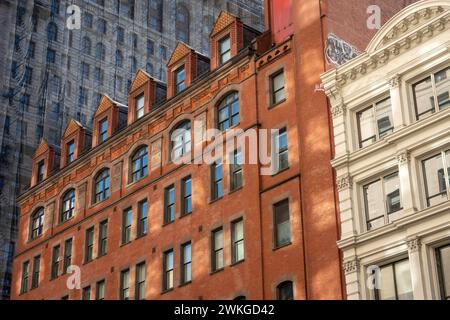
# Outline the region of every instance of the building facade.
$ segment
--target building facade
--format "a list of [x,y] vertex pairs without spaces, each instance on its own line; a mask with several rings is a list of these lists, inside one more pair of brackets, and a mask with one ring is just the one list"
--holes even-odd
[[[221,10],[225,9],[241,17],[243,21],[261,31],[264,25],[262,0],[242,1],[238,0],[220,1],[203,1],[159,0],[139,1],[129,0],[107,1],[82,0],[72,1],[56,0],[34,1],[0,1],[0,20],[4,29],[0,43],[0,83],[2,109],[0,113],[0,278],[1,296],[7,299],[11,280],[11,265],[17,233],[17,223],[18,211],[15,198],[28,183],[31,175],[31,164],[34,151],[43,136],[52,145],[58,145],[64,129],[71,118],[75,119],[87,127],[92,128],[92,118],[104,92],[117,101],[127,105],[128,90],[136,71],[141,68],[157,79],[165,81],[167,61],[178,40],[183,41],[205,54],[209,53],[209,34],[212,25]],[[78,7],[80,11],[80,28],[71,25],[77,12]]]
[[342,251],[347,299],[449,299],[450,291],[450,104],[449,96],[450,88],[450,1],[424,0],[409,6],[393,17],[374,37],[363,54],[340,68],[325,73],[322,77],[324,86],[331,103],[335,149],[335,155],[332,164],[336,171],[340,213],[341,235],[338,245]]

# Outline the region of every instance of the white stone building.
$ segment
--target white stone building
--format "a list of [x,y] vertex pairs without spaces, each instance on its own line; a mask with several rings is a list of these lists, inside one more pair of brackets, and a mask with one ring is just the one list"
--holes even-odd
[[450,299],[450,68],[450,0],[424,0],[407,7],[395,16],[378,32],[364,53],[338,69],[327,72],[322,77],[325,90],[330,100],[334,132],[335,154],[332,164],[335,169],[340,207],[341,235],[338,245],[342,251],[347,295],[348,299]]

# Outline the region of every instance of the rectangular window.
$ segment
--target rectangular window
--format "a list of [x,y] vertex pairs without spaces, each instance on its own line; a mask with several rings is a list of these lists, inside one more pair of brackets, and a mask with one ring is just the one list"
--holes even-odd
[[211,200],[215,200],[221,198],[223,195],[223,181],[222,168],[222,164],[220,163],[216,163],[211,166],[211,192],[212,190]]
[[416,119],[420,120],[432,114],[450,107],[450,85],[449,81],[450,77],[450,67],[433,74],[413,85],[413,89],[415,101],[416,115]]
[[135,101],[136,107],[136,119],[142,118],[143,117],[145,113],[144,108],[145,101],[144,98],[144,94],[142,94],[137,97],[136,97]]
[[68,143],[67,144],[67,155],[66,164],[69,164],[73,162],[74,160],[75,145],[74,140],[73,140]]
[[148,205],[147,200],[144,200],[138,203],[138,221],[137,236],[139,237],[143,236],[147,234],[147,225]]
[[56,51],[52,49],[48,48],[47,50],[47,54],[46,59],[47,63],[55,63],[56,61]]
[[175,218],[175,188],[173,184],[165,189],[165,197],[164,201],[165,205],[164,216],[164,224],[167,224],[173,222]]
[[108,131],[107,133],[108,127],[108,119],[106,118],[99,122],[99,143],[102,143],[106,141],[108,137]]
[[91,300],[91,296],[90,298],[91,292],[91,287],[89,286],[82,288],[82,300]]
[[124,29],[122,27],[118,26],[117,29],[117,41],[119,44],[123,44],[124,42]]
[[145,262],[141,263],[136,266],[136,275],[135,280],[136,278],[135,291],[136,289],[135,296],[135,300],[144,300],[145,298],[145,293],[146,267]]
[[231,59],[231,44],[230,37],[229,35],[219,41],[219,53],[220,61],[219,59],[220,65],[221,65],[227,62]]
[[55,279],[58,277],[59,273],[60,255],[60,246],[58,245],[54,247],[53,246],[52,255],[51,274],[51,279]]
[[[450,150],[444,151],[422,162],[426,193],[427,205],[431,207],[446,201],[450,198]],[[447,170],[443,169],[447,167]]]
[[183,244],[181,247],[181,280],[182,284],[186,284],[192,281],[192,247],[191,242],[190,242]]
[[175,71],[175,94],[182,92],[185,88],[185,70],[184,66],[182,66]]
[[370,145],[384,137],[392,133],[394,129],[393,124],[393,119],[391,103],[391,99],[387,98],[379,102],[375,103],[369,107],[357,113],[357,117],[359,137],[359,143],[360,149]]
[[151,40],[147,40],[147,55],[149,56],[153,56],[154,54],[154,42]]
[[240,188],[242,185],[243,170],[242,167],[243,162],[242,159],[242,154],[241,150],[235,150],[233,154],[232,162],[230,165],[230,186],[231,190],[235,190]]
[[244,241],[244,223],[243,219],[239,219],[239,220],[232,222],[231,226],[232,234],[232,263],[236,263],[244,260],[245,256]]
[[173,253],[173,249],[169,250],[164,253],[163,274],[163,291],[166,291],[172,289],[174,285],[174,268]]
[[363,187],[364,200],[367,224],[367,230],[371,230],[377,228],[393,221],[396,217],[394,214],[402,209],[400,195],[400,184],[398,172],[387,175]]
[[29,261],[27,261],[23,263],[22,268],[21,288],[20,291],[21,294],[25,293],[28,291],[28,287],[29,269]]
[[94,70],[94,77],[97,83],[101,85],[105,84],[104,83],[104,72],[101,68],[97,67]]
[[90,65],[84,62],[82,62],[81,65],[81,71],[82,79],[89,79],[90,77]]
[[284,70],[282,70],[271,76],[270,80],[271,92],[271,101],[272,105],[276,105],[282,102],[286,99],[285,85]]
[[220,270],[224,268],[224,249],[223,232],[223,228],[219,228],[212,232],[212,272]]
[[274,222],[275,226],[274,230],[275,246],[277,248],[291,243],[291,233],[290,218],[289,205],[289,201],[290,200],[286,199],[282,201],[275,204],[273,208],[274,212]]
[[130,207],[123,212],[122,232],[122,243],[125,244],[130,242],[131,241],[131,237],[132,217],[132,210]]
[[182,215],[186,215],[192,213],[192,181],[190,175],[182,180],[181,191],[182,195]]
[[410,261],[406,259],[398,262],[386,265],[380,268],[380,288],[375,290],[375,300],[413,300],[413,293],[410,270],[409,262]]
[[436,249],[437,260],[437,264],[439,273],[439,279],[441,291],[441,300],[450,300],[450,245],[449,245]]
[[40,264],[41,256],[39,255],[33,258],[33,271],[32,278],[31,289],[37,288],[39,286],[40,268]]
[[100,280],[102,281],[98,281],[96,285],[96,300],[104,300],[105,298],[105,280]]
[[63,272],[66,273],[69,267],[72,263],[72,246],[73,242],[72,239],[67,239],[65,242],[64,251],[64,255]]
[[122,300],[129,300],[130,280],[130,273],[129,269],[128,269],[121,271],[121,276],[120,299]]
[[93,257],[94,239],[94,227],[92,227],[86,230],[85,247],[85,262],[89,262],[92,261]]
[[43,181],[45,176],[45,162],[46,161],[42,160],[38,163],[37,168],[37,182],[39,183]]
[[288,141],[287,130],[286,128],[283,128],[279,129],[278,134],[275,139],[276,157],[276,161],[278,172],[286,169],[289,167],[288,152]]
[[105,255],[107,252],[108,231],[108,221],[106,220],[102,222],[101,221],[99,228],[99,242],[98,255],[101,256]]

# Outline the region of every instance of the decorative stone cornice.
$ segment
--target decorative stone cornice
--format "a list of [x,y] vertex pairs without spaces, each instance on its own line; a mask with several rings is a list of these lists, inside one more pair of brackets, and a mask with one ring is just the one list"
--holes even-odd
[[409,163],[410,159],[410,155],[409,151],[404,151],[398,154],[397,155],[398,164],[401,165],[408,163]]
[[346,176],[342,176],[338,177],[336,183],[338,191],[341,191],[345,189],[352,188],[352,177],[349,175],[344,175]]
[[358,273],[360,269],[360,265],[359,260],[355,258],[354,260],[350,260],[343,263],[343,270],[346,275],[350,274],[351,273]]
[[345,115],[346,111],[346,106],[343,104],[341,103],[331,108],[331,111],[333,118],[337,118],[337,117]]
[[421,247],[421,243],[420,238],[416,237],[416,238],[411,239],[407,241],[408,250],[411,254],[413,252],[417,252],[419,251]]

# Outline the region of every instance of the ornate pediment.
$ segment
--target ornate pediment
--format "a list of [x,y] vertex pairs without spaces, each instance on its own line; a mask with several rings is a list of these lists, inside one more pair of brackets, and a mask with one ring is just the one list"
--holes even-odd
[[210,38],[219,33],[226,28],[231,24],[236,21],[237,17],[236,17],[229,13],[225,11],[221,11],[221,12],[214,25],[211,33]]
[[131,85],[130,92],[132,92],[139,88],[152,78],[151,77],[151,76],[141,69],[139,69]]
[[188,54],[194,50],[188,46],[184,43],[182,42],[178,42],[178,43],[170,58],[168,63],[167,66],[170,66],[174,64],[180,60]]
[[67,126],[63,136],[63,138],[65,138],[71,135],[75,132],[83,128],[82,124],[79,122],[73,119],[71,119]]
[[100,114],[107,110],[112,106],[116,104],[108,95],[104,94],[102,97],[98,107],[95,113],[94,117],[95,117]]
[[42,138],[39,145],[36,150],[34,156],[34,158],[37,158],[46,153],[50,148],[47,142],[44,138]]

